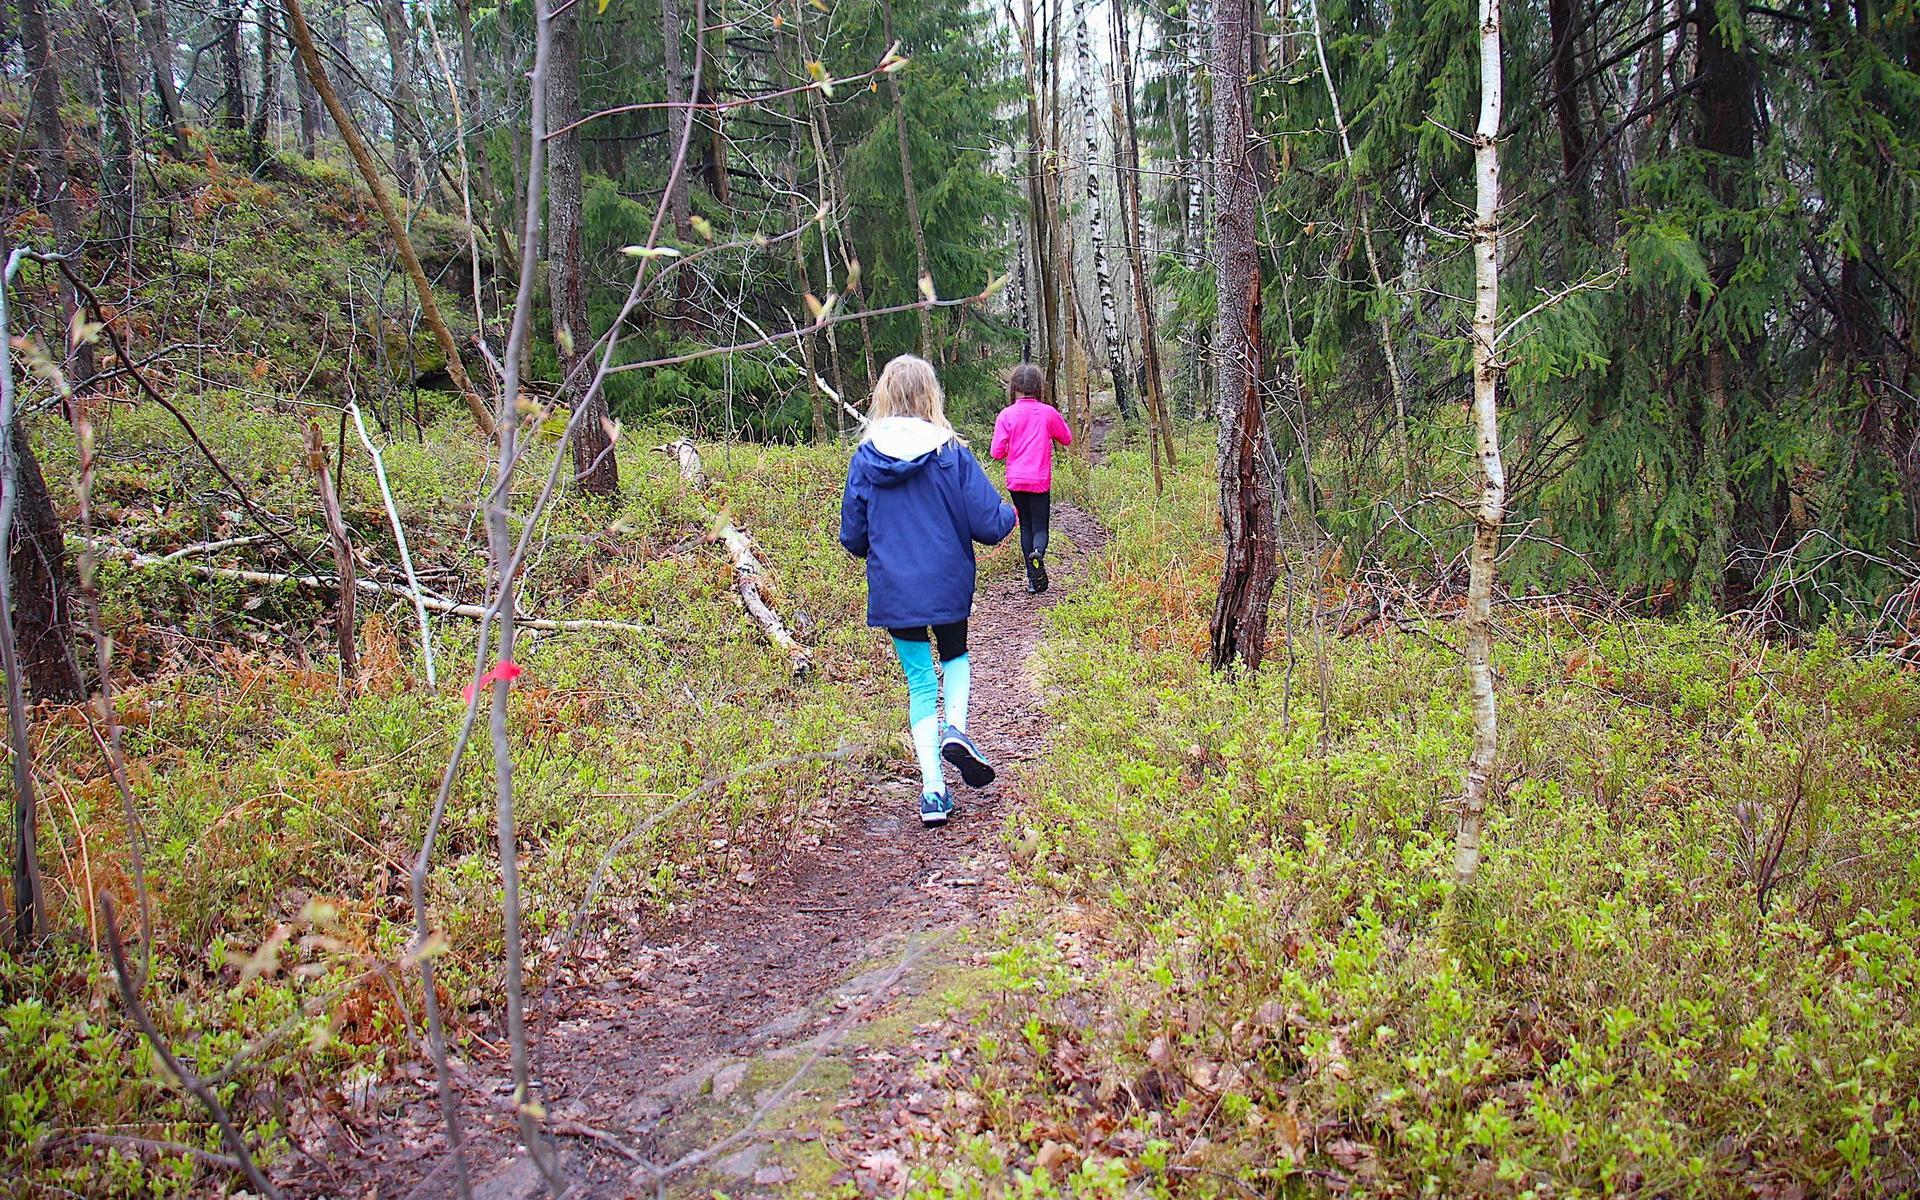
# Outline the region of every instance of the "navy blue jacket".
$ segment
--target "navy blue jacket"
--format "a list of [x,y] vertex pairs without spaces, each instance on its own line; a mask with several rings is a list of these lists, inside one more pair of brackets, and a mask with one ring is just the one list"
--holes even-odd
[[938,447],[910,458],[896,457],[877,447],[876,440],[901,454],[924,444],[929,425],[912,421],[920,438],[881,437],[860,443],[852,459],[843,496],[839,541],[849,552],[866,560],[869,627],[912,628],[955,623],[969,618],[977,579],[973,542],[989,545],[1002,541],[1015,526],[1015,510],[1002,499],[970,450],[950,436]]

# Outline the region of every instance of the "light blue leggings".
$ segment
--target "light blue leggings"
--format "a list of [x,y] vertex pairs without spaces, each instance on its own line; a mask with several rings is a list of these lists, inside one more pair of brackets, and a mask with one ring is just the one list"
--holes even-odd
[[923,781],[923,793],[944,794],[946,788],[939,750],[940,734],[939,710],[941,674],[944,678],[946,692],[946,723],[965,732],[970,690],[970,657],[964,653],[942,664],[937,675],[931,642],[907,640],[894,636],[891,642],[908,681],[910,728]]

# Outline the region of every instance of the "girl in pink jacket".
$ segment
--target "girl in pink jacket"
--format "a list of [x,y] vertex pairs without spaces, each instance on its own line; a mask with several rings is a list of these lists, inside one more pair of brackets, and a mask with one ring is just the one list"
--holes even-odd
[[1044,378],[1038,366],[1021,363],[1009,376],[1010,404],[998,414],[990,450],[992,458],[1006,461],[1006,481],[1018,519],[1023,559],[1026,566],[1030,594],[1047,591],[1048,581],[1044,560],[1049,538],[1053,445],[1071,446],[1072,433],[1058,410],[1043,400]]

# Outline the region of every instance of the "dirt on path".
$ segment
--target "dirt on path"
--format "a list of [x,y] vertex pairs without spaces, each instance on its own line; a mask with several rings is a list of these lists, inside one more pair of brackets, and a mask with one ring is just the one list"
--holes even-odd
[[[857,1028],[938,985],[941,970],[954,964],[954,936],[1010,900],[1005,818],[1021,805],[1025,765],[1044,748],[1046,723],[1033,666],[1045,609],[1066,593],[1105,534],[1085,511],[1059,503],[1054,511],[1050,592],[1034,598],[1003,560],[983,569],[969,639],[975,675],[969,730],[1000,767],[999,781],[976,793],[953,781],[963,814],[943,830],[922,830],[917,819],[918,774],[903,754],[895,775],[838,794],[784,859],[763,868],[751,891],[718,893],[671,920],[622,927],[584,948],[528,1013],[537,1087],[574,1197],[634,1197],[724,1190],[734,1198],[806,1190],[781,1142],[809,1141],[821,1185],[859,1176],[835,1171],[815,1128],[796,1128],[790,1101],[805,1094],[849,1127],[860,1128],[862,1098],[834,1094],[852,1083]],[[282,1164],[282,1182],[294,1196],[453,1197],[454,1175],[428,1066],[414,1063],[377,1106],[334,1120]],[[502,1052],[465,1061],[461,1097],[474,1194],[486,1200],[539,1196],[544,1190],[514,1128],[504,1034],[487,1033]],[[658,1179],[656,1167],[685,1163],[669,1180]]]

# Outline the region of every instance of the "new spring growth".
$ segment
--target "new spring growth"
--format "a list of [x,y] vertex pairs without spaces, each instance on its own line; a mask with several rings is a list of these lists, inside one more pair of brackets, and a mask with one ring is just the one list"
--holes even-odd
[[806,65],[806,70],[824,96],[830,99],[834,96],[832,81],[822,62],[818,60],[809,60]]
[[823,301],[810,292],[804,297],[806,306],[814,321],[818,323],[826,321],[834,310],[838,300],[838,294],[832,293]]
[[621,254],[629,257],[644,259],[675,258],[681,257],[682,253],[679,249],[669,246],[654,246],[628,245],[621,248]]
[[910,60],[900,54],[900,43],[896,40],[888,50],[880,63],[879,70],[888,74],[896,73],[904,68]]

